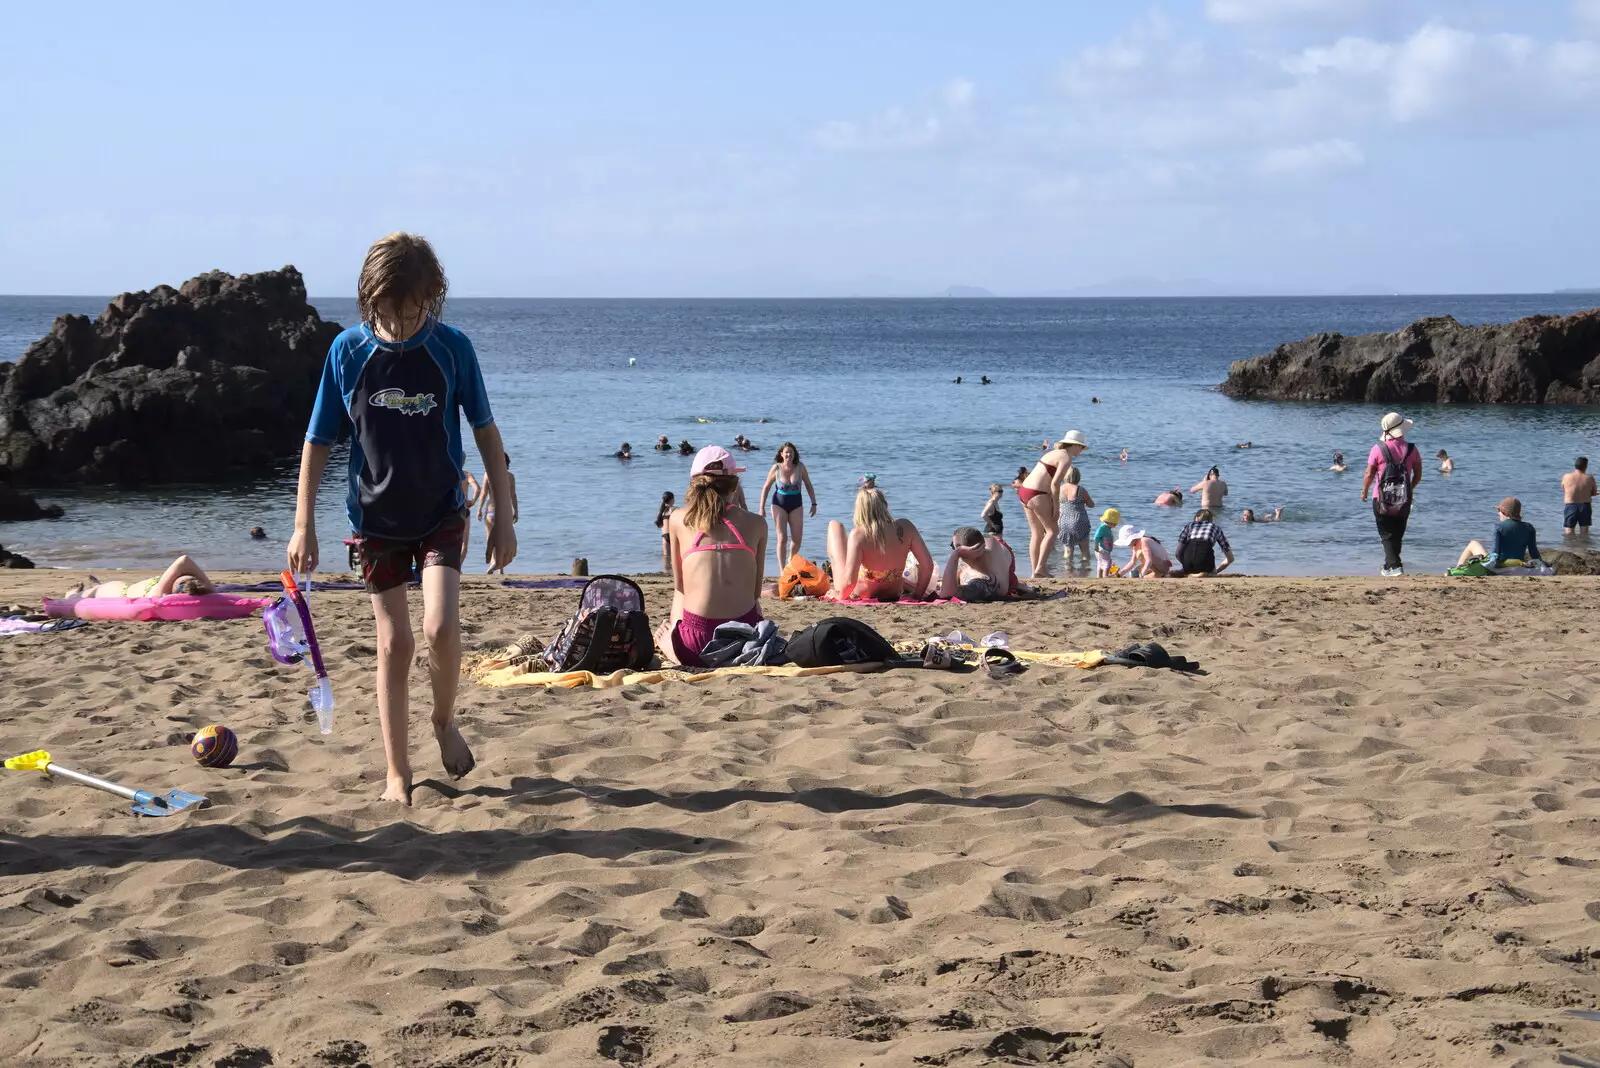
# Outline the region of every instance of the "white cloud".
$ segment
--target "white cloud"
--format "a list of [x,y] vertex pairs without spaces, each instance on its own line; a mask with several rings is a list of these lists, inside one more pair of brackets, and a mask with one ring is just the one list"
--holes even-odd
[[955,78],[944,87],[942,94],[946,105],[952,109],[960,110],[970,107],[976,98],[977,87],[973,81],[963,78]]
[[1528,36],[1507,33],[1477,34],[1431,21],[1400,42],[1390,43],[1348,36],[1330,46],[1312,47],[1284,59],[1283,70],[1303,87],[1325,80],[1336,93],[1382,107],[1383,117],[1398,123],[1450,118],[1488,128],[1499,120],[1519,122],[1551,117],[1575,105],[1593,104],[1600,96],[1600,46],[1591,41],[1541,43]]
[[[1313,45],[1290,46],[1274,35],[1244,39],[1229,29],[1202,31],[1157,13],[1136,20],[1124,33],[1081,49],[1062,62],[1053,93],[1000,107],[965,79],[954,79],[911,106],[892,107],[865,119],[830,123],[813,133],[813,144],[835,151],[879,152],[939,151],[954,163],[945,178],[950,188],[1013,195],[1054,207],[1146,198],[1189,199],[1220,193],[1242,179],[1303,177],[1346,170],[1399,150],[1401,131],[1431,126],[1458,136],[1518,136],[1535,126],[1595,127],[1600,110],[1600,43],[1468,30],[1436,19],[1391,36],[1325,35]],[[1350,12],[1360,5],[1304,2],[1258,3],[1251,10]],[[1213,5],[1239,4],[1221,13],[1242,17],[1246,0],[1214,0]],[[928,190],[938,181],[936,167],[918,176]]]
[[1208,18],[1218,23],[1254,23],[1273,22],[1310,16],[1340,16],[1361,14],[1371,6],[1370,0],[1207,0],[1205,10]]
[[930,149],[971,126],[979,89],[973,80],[957,77],[951,80],[935,93],[931,94],[914,110],[894,105],[862,121],[837,120],[826,122],[812,133],[811,141],[818,146],[831,151],[897,152]]
[[1273,176],[1308,176],[1361,166],[1365,159],[1364,154],[1356,144],[1340,137],[1306,144],[1269,150],[1259,159],[1258,168],[1262,173]]
[[1580,22],[1587,22],[1600,28],[1600,0],[1573,0],[1573,15]]

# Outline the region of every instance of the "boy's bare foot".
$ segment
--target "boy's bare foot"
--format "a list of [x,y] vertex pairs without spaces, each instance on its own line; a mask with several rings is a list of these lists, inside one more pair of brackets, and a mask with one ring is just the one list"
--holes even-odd
[[475,758],[453,719],[443,727],[436,724],[434,730],[439,745],[441,760],[445,770],[453,779],[461,779],[475,768]]
[[386,788],[380,799],[386,801],[395,801],[409,806],[411,802],[411,792],[412,788],[410,772],[402,774],[390,774],[387,778]]

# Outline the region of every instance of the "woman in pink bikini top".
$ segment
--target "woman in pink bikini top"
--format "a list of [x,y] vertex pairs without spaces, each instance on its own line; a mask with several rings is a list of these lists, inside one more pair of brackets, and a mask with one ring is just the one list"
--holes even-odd
[[709,446],[698,453],[691,470],[691,480],[685,507],[674,512],[667,523],[674,566],[676,612],[671,627],[669,651],[679,663],[688,666],[704,666],[700,654],[718,626],[731,620],[753,624],[762,621],[759,605],[768,528],[762,517],[729,505],[740,489],[738,475],[746,469],[736,466],[730,454],[720,446]]

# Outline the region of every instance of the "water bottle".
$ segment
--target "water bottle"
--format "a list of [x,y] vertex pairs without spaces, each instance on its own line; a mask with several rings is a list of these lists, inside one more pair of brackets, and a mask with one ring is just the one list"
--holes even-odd
[[326,735],[331,734],[333,729],[333,717],[335,702],[331,681],[327,676],[321,676],[314,687],[308,691],[308,696],[316,715],[320,733]]

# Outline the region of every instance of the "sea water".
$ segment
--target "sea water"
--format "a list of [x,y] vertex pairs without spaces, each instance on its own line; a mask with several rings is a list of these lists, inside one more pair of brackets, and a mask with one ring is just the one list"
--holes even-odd
[[[1319,331],[1389,331],[1422,316],[1449,314],[1472,323],[1578,310],[1594,298],[1554,295],[1192,299],[694,300],[450,300],[446,318],[474,340],[522,503],[516,572],[563,572],[581,555],[593,572],[658,570],[661,540],[652,522],[663,491],[686,492],[690,459],[651,451],[657,436],[729,446],[741,432],[761,448],[744,456],[751,507],[778,445],[794,441],[818,491],[819,515],[806,521],[802,553],[823,558],[827,519],[849,520],[858,479],[874,473],[896,514],[915,520],[937,554],[956,525],[977,524],[991,482],[1003,484],[1007,538],[1025,556],[1028,529],[1009,482],[1039,456],[1039,443],[1078,428],[1091,444],[1078,463],[1092,499],[1171,544],[1190,510],[1156,509],[1151,502],[1161,490],[1193,485],[1215,464],[1231,487],[1225,524],[1242,572],[1264,574],[1373,574],[1383,562],[1369,507],[1358,500],[1363,462],[1387,407],[1233,401],[1215,391],[1232,361]],[[268,476],[221,485],[47,489],[40,496],[67,509],[59,520],[0,525],[0,542],[45,566],[158,569],[182,551],[217,569],[278,570],[293,521],[296,469],[288,462]],[[1583,407],[1402,406],[1427,463],[1404,555],[1411,571],[1442,571],[1470,538],[1488,538],[1501,497],[1519,495],[1545,546],[1561,544],[1561,477],[1578,453],[1600,458],[1597,410]],[[98,314],[105,297],[0,297],[0,359],[14,359],[62,313]],[[343,452],[337,452],[321,492],[318,522],[324,570],[344,568]],[[357,319],[353,299],[317,299],[322,316],[348,325]],[[1283,523],[1245,527],[1237,513],[1282,505]],[[1431,457],[1442,447],[1457,461],[1454,475],[1441,477]],[[1328,471],[1333,450],[1342,448],[1352,468],[1343,475]],[[481,572],[482,527],[477,526],[469,572]],[[611,457],[624,440],[634,447],[629,464]],[[467,431],[469,464],[483,471]],[[246,536],[258,524],[270,534],[265,542]],[[297,426],[309,413],[285,412]]]

